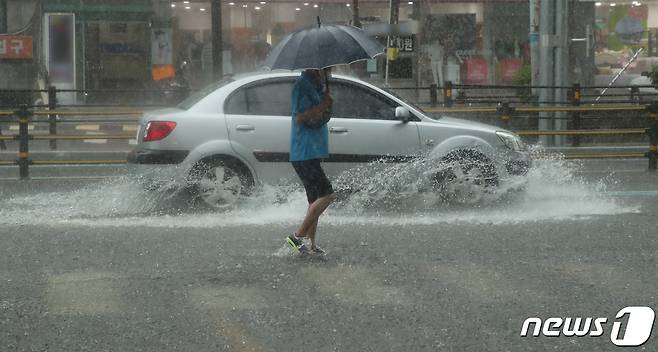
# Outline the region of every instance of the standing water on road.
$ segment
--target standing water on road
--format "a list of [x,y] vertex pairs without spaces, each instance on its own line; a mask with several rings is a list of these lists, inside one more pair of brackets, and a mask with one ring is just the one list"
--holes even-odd
[[[578,163],[556,158],[543,157],[537,160],[529,172],[523,190],[517,190],[522,184],[519,180],[511,179],[501,183],[498,190],[489,194],[475,205],[453,204],[423,191],[419,176],[426,164],[423,160],[404,164],[370,165],[344,173],[333,181],[335,189],[340,192],[346,188],[361,190],[341,197],[321,221],[334,224],[387,224],[394,225],[472,222],[477,223],[512,223],[547,220],[575,219],[593,216],[637,212],[640,207],[625,204],[619,199],[606,196],[606,181],[587,182],[577,175],[581,167]],[[0,194],[0,224],[48,224],[115,226],[211,227],[257,224],[274,224],[293,225],[300,221],[307,206],[302,188],[296,185],[280,186],[266,186],[250,199],[246,199],[235,209],[224,212],[191,212],[188,205],[178,192],[169,189],[164,191],[146,191],[140,181],[125,176],[68,192],[33,193],[26,195]]]

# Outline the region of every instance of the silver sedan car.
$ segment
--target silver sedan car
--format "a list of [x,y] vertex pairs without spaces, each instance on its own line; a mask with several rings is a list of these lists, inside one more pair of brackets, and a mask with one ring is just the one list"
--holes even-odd
[[[137,137],[138,144],[127,160],[132,168],[141,175],[148,175],[153,184],[175,184],[187,190],[200,204],[219,209],[233,206],[244,196],[253,195],[263,183],[275,185],[285,180],[297,180],[288,159],[291,123],[291,91],[300,72],[268,73],[247,75],[223,80],[192,96],[177,107],[145,113],[141,119]],[[386,168],[390,164],[409,163],[421,159],[424,170],[418,176],[421,191],[440,194],[442,198],[468,203],[479,202],[483,194],[494,191],[508,178],[525,174],[530,164],[528,152],[519,137],[513,133],[497,127],[448,117],[430,117],[418,107],[393,93],[352,77],[335,75],[331,79],[331,91],[334,101],[331,120],[328,124],[330,157],[324,161],[324,168],[330,178],[365,164]]]

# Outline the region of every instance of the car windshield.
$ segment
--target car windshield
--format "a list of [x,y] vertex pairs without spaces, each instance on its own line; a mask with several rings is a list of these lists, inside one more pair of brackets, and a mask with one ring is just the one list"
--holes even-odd
[[181,102],[177,107],[184,110],[188,110],[194,105],[206,96],[219,88],[224,86],[229,83],[233,82],[235,80],[232,78],[224,78],[217,82],[212,83],[204,88],[198,91],[191,95],[186,99]]

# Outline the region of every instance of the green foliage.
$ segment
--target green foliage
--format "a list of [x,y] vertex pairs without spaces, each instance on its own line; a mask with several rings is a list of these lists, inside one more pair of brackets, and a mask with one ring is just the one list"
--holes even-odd
[[512,84],[515,86],[527,86],[520,88],[515,88],[516,95],[520,98],[521,102],[527,103],[533,101],[532,91],[530,87],[532,79],[531,65],[525,63],[515,74],[512,79]]

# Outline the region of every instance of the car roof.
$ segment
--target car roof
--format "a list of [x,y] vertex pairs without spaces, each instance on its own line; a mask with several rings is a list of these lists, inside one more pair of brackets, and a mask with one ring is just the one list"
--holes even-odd
[[[233,79],[233,83],[226,85],[229,86],[235,84],[239,86],[249,83],[261,80],[274,78],[299,77],[303,71],[275,70],[273,71],[268,71],[254,72],[243,74],[237,75],[229,78]],[[335,78],[352,81],[372,86],[366,82],[361,80],[356,77],[340,74],[332,74],[332,78]]]

